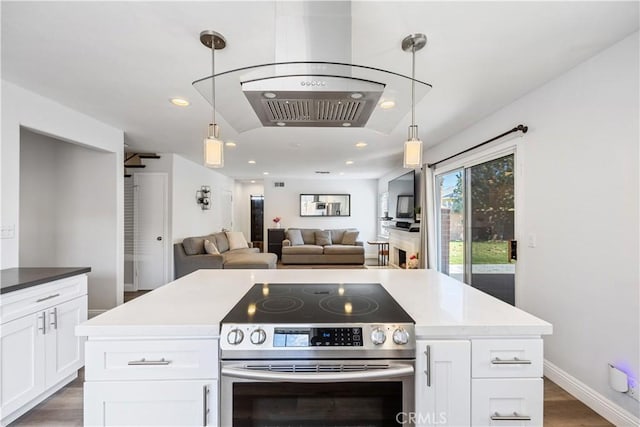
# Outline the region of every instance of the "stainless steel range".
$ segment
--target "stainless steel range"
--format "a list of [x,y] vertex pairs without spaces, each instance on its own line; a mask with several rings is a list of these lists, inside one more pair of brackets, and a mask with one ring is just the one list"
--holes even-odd
[[344,426],[381,426],[398,425],[407,418],[401,415],[413,411],[415,348],[414,321],[380,284],[255,284],[221,322],[221,426],[306,426],[321,425]]

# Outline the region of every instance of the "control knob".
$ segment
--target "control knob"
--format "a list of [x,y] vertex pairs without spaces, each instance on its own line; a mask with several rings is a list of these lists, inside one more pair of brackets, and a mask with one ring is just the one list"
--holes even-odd
[[252,344],[256,345],[260,345],[266,341],[266,332],[262,329],[260,328],[253,330],[250,336],[250,340]]
[[386,337],[385,332],[382,328],[378,327],[371,332],[371,341],[372,341],[374,345],[379,345],[383,344],[386,340]]
[[229,344],[233,345],[237,345],[241,343],[244,337],[244,336],[243,332],[239,329],[237,328],[233,328],[227,335],[227,340]]
[[393,336],[393,340],[395,344],[402,345],[407,344],[409,340],[409,333],[403,328],[399,328],[394,331]]

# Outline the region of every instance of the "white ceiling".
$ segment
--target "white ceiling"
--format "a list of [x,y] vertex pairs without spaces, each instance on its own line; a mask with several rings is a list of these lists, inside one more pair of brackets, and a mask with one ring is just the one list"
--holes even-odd
[[[202,143],[212,110],[190,83],[211,73],[211,53],[199,43],[199,33],[208,28],[222,33],[227,41],[227,48],[216,52],[216,72],[274,61],[276,4],[270,1],[248,2],[2,2],[2,78],[10,81],[124,130],[129,150],[152,152],[174,152],[201,163]],[[437,143],[508,104],[639,29],[639,2],[574,2],[433,2],[360,1],[351,3],[351,62],[410,75],[412,57],[400,49],[400,43],[407,34],[422,32],[428,36],[428,45],[416,54],[416,78],[433,84],[433,89],[416,105],[416,121],[426,147]],[[261,179],[265,170],[273,177],[319,177],[314,170],[332,171],[321,178],[376,178],[401,166],[402,147],[411,118],[408,114],[388,136],[368,129],[284,128],[260,128],[237,134],[224,120],[219,120],[222,139],[237,142],[237,146],[225,150],[225,167],[219,172],[237,179]],[[192,102],[188,108],[177,108],[167,101],[177,95]],[[369,144],[360,150],[353,145],[360,140]],[[521,122],[533,124],[535,117],[523,117]],[[504,131],[518,123],[505,123]],[[478,135],[479,141],[494,135]],[[346,167],[345,160],[352,160],[356,163]]]

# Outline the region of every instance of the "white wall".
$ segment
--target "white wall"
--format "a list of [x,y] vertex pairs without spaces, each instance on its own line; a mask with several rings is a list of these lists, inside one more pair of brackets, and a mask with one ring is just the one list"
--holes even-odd
[[88,303],[92,309],[103,309],[109,307],[105,302],[111,301],[112,306],[116,304],[112,287],[113,268],[117,252],[113,236],[116,225],[117,214],[113,201],[116,196],[115,180],[110,179],[116,158],[115,154],[94,150],[23,130],[21,134],[20,195],[20,217],[19,266],[24,267],[44,267],[88,266],[92,269],[89,282]]
[[520,123],[528,124],[529,132],[518,141],[518,155],[523,157],[522,184],[521,234],[517,238],[524,243],[532,233],[538,238],[535,249],[521,243],[519,250],[517,292],[520,307],[554,324],[554,335],[545,338],[545,358],[570,375],[638,417],[640,413],[638,402],[611,389],[607,381],[607,363],[623,366],[640,379],[639,268],[639,126],[639,35],[635,33],[612,47],[425,153],[426,162],[433,162],[498,134]]
[[[366,240],[375,240],[377,235],[377,180],[323,180],[273,179],[264,179],[265,213],[265,228],[273,228],[272,219],[277,216],[281,217],[282,227],[287,228],[293,227],[329,229],[338,228],[357,228],[360,233],[358,239],[364,242],[365,256],[370,257],[376,257],[376,247],[366,244]],[[300,217],[300,194],[310,194],[308,193],[329,194],[351,194],[351,217]],[[274,187],[274,181],[285,182],[285,187]]]
[[[20,222],[20,131],[21,127],[65,141],[112,154],[116,159],[110,163],[111,169],[105,179],[112,182],[104,184],[110,188],[113,183],[114,193],[105,192],[105,200],[113,214],[113,228],[103,245],[112,251],[108,275],[100,278],[105,280],[101,288],[104,292],[97,301],[93,299],[91,309],[108,309],[122,302],[123,282],[123,162],[122,158],[124,137],[123,132],[76,111],[3,80],[2,85],[2,133],[0,157],[2,175],[1,192],[0,222],[2,226],[15,226],[15,237],[1,240],[0,264],[2,269],[19,267],[19,246],[21,229]],[[90,272],[89,281],[91,287],[93,277]]]
[[[173,174],[172,233],[173,243],[180,242],[186,237],[204,235],[230,227],[223,218],[233,218],[233,207],[231,201],[226,199],[224,195],[233,193],[234,181],[218,172],[188,160],[178,155],[173,155]],[[212,208],[204,211],[196,202],[196,191],[200,189],[203,184],[211,187],[211,198]]]

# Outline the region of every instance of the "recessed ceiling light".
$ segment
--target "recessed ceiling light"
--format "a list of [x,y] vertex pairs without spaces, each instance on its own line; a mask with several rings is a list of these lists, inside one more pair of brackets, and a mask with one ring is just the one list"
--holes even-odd
[[251,164],[256,164],[256,161],[254,160],[249,160],[248,163]]
[[269,175],[269,172],[263,172],[263,175]]
[[361,93],[356,92],[354,93],[350,94],[351,98],[355,99],[359,99],[363,97],[363,94]]
[[348,160],[344,163],[347,165],[351,165],[355,162],[351,160]]
[[190,103],[188,100],[181,98],[176,98],[172,98],[171,97],[170,102],[174,105],[182,107],[185,107],[190,105]]
[[262,95],[266,98],[271,99],[276,98],[276,94],[272,92],[266,92]]
[[345,122],[341,125],[344,127],[350,127],[351,125],[351,123],[347,122]]
[[225,143],[225,146],[230,147],[236,147],[236,143],[231,141],[229,141]]
[[257,182],[255,180],[251,180],[250,183],[254,184]]
[[367,146],[368,144],[365,142],[362,141],[358,142],[354,145],[358,148],[363,148]]
[[339,175],[344,175],[344,172],[340,172]]
[[380,103],[380,108],[385,109],[390,109],[395,107],[395,101],[389,100],[387,100]]
[[286,126],[286,123],[282,122],[277,122],[276,124],[279,126]]

